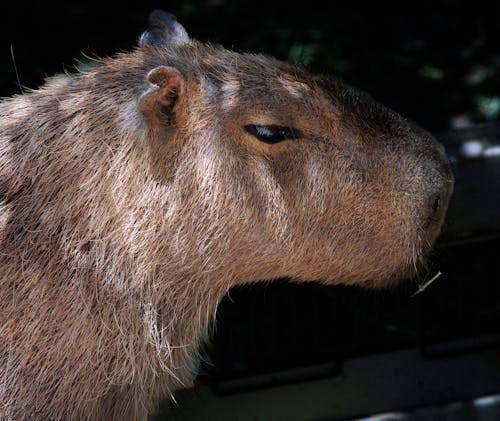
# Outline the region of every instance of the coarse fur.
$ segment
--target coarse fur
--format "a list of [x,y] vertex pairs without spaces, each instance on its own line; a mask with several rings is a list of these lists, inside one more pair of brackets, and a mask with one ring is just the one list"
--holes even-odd
[[[155,14],[151,29],[133,52],[106,59],[91,72],[71,75],[67,82],[53,84],[0,102],[0,369],[0,419],[5,420],[103,420],[143,420],[154,411],[160,399],[193,382],[188,368],[196,361],[197,349],[213,321],[218,302],[233,285],[287,276],[293,280],[378,287],[413,272],[417,258],[429,248],[439,232],[451,192],[452,176],[442,148],[428,133],[345,84],[311,75],[305,70],[262,55],[240,54],[192,40],[171,16]],[[247,124],[272,125],[297,128],[303,137],[266,144],[243,129]]]

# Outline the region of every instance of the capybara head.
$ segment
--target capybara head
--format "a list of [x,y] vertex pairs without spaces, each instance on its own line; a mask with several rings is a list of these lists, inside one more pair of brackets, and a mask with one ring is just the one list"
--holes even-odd
[[182,251],[197,252],[208,269],[216,265],[235,275],[235,281],[250,281],[284,276],[299,280],[316,280],[332,283],[351,283],[376,286],[407,274],[415,268],[415,261],[434,241],[442,224],[452,185],[452,175],[442,147],[424,130],[338,80],[314,76],[303,69],[260,55],[240,54],[190,40],[182,27],[168,16],[157,14],[153,16],[153,29],[141,37],[141,51],[150,71],[147,77],[150,84],[130,118],[150,133],[148,141],[162,146],[165,152],[157,152],[153,158],[161,162],[154,171],[163,186],[178,183],[175,189],[177,197],[167,202],[169,215],[176,214],[186,231],[178,237]]
[[452,189],[452,174],[442,147],[427,132],[340,81],[315,76],[302,69],[262,55],[241,54],[190,39],[185,30],[170,14],[155,12],[135,51],[104,60],[93,70],[0,102],[0,338],[0,417],[7,419],[142,419],[152,410],[161,396],[190,381],[189,366],[223,295],[235,284],[282,277],[327,283],[380,286],[412,272],[418,257],[429,249],[439,232]]

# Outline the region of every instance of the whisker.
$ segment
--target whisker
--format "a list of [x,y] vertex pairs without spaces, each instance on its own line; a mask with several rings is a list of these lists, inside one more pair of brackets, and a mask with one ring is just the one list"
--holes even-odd
[[11,55],[15,72],[17,80],[17,81],[21,94],[24,94],[24,92],[21,84],[19,75],[16,63],[13,47],[12,43],[10,46]]

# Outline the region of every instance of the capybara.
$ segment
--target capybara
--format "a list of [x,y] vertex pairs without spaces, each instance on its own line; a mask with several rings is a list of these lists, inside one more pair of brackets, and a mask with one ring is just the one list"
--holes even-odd
[[426,131],[338,80],[312,75],[307,70],[262,55],[242,54],[192,40],[173,16],[156,10],[135,50],[104,60],[91,71],[70,75],[67,81],[51,84],[0,102],[0,419],[5,420],[140,420],[154,412],[161,399],[193,382],[189,367],[196,363],[198,346],[213,322],[219,300],[235,285],[288,276],[291,280],[380,287],[414,272],[418,258],[430,248],[441,227],[454,181],[443,149]]

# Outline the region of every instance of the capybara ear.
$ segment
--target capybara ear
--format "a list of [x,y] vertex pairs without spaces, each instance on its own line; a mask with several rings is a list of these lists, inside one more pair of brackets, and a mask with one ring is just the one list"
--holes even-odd
[[189,42],[189,37],[185,29],[176,19],[172,14],[159,10],[154,10],[149,17],[149,28],[141,36],[139,40],[139,45],[159,45],[174,46],[183,44]]
[[144,94],[139,98],[139,108],[147,123],[165,127],[175,125],[176,117],[176,106],[182,98],[184,94],[184,88],[185,82],[183,77],[176,68],[165,66],[159,66],[150,71],[147,76],[147,80],[150,82],[150,86]]

